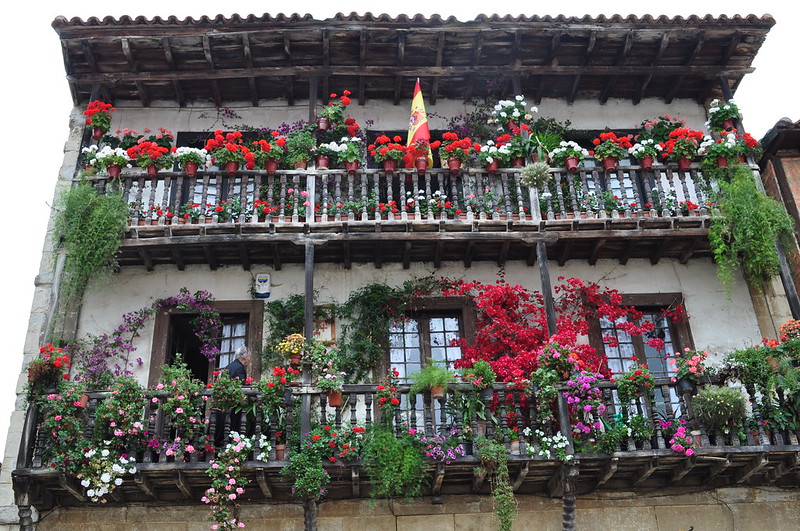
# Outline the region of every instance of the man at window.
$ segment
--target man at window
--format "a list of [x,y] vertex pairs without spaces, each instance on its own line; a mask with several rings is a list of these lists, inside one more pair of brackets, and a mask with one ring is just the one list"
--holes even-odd
[[236,349],[234,356],[234,360],[229,363],[224,369],[229,375],[231,379],[239,379],[243,382],[247,379],[247,372],[246,367],[249,363],[252,353],[248,347],[243,345]]

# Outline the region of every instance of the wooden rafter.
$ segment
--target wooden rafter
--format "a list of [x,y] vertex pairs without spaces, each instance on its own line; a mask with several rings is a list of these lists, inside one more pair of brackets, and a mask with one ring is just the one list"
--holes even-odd
[[193,498],[193,495],[188,479],[183,471],[178,469],[173,472],[173,479],[178,489],[183,495],[185,499],[190,500]]
[[[291,44],[288,33],[284,32],[283,35],[283,42],[284,64],[287,67],[291,67],[292,63],[291,48]],[[286,77],[286,95],[287,101],[290,106],[294,106],[294,76],[290,75]]]
[[[407,36],[406,32],[399,32],[397,36],[397,44],[396,63],[398,70],[402,70],[404,66],[405,56],[405,48]],[[394,105],[398,105],[401,99],[403,76],[401,75],[395,75],[394,100]]]
[[[322,29],[322,61],[323,67],[327,70],[330,66],[330,29]],[[330,93],[330,74],[326,74],[320,75],[322,83],[322,100],[323,104],[327,105]]]
[[[661,59],[669,44],[670,36],[668,32],[666,32],[662,35],[659,46],[651,62],[651,66],[657,66]],[[648,87],[653,77],[653,73],[646,75],[638,93],[633,100],[633,104],[638,104],[646,93]]]
[[[585,67],[589,62],[594,51],[597,39],[597,31],[592,31],[589,36],[586,49],[582,60],[581,65]],[[581,73],[577,73],[574,77],[572,86],[567,101],[570,105],[574,103],[577,93],[581,77]]]
[[[242,46],[247,68],[253,68],[253,63],[250,41],[250,37],[248,33],[242,33]],[[251,76],[247,78],[250,91],[251,102],[254,107],[258,107],[259,103],[259,98],[255,78]]]
[[618,467],[619,461],[619,457],[614,457],[604,466],[595,486],[596,488],[601,486],[608,482],[613,476],[616,472]]
[[659,460],[656,456],[647,461],[634,476],[636,478],[633,483],[633,487],[637,487],[643,484],[659,467]]
[[[692,68],[697,57],[705,42],[705,32],[701,31],[698,35],[695,42],[695,46],[687,58],[685,62],[687,69]],[[686,76],[681,74],[676,80],[670,90],[665,97],[665,101],[667,104],[671,103]]]
[[[615,65],[618,67],[622,67],[625,63],[635,38],[635,34],[633,31],[629,31],[626,35],[622,48],[615,61]],[[615,75],[610,75],[605,87],[601,93],[600,98],[600,103],[603,104],[607,103],[611,90],[618,77]]]
[[473,72],[468,77],[468,79],[465,85],[464,100],[466,103],[471,99],[474,92],[474,88],[476,76],[476,68],[480,66],[485,38],[484,33],[480,30],[475,38],[473,61],[472,60]]
[[[361,28],[359,36],[359,66],[362,71],[366,68],[368,38],[368,33],[366,28]],[[358,101],[361,106],[365,105],[366,101],[366,93],[365,95],[366,85],[364,76],[358,76]]]
[[[165,60],[171,71],[175,69],[175,63],[172,50],[170,43],[169,38],[163,38],[161,39]],[[173,78],[172,83],[176,99],[180,107],[184,107],[186,104],[184,93],[180,81]]]
[[256,479],[260,489],[265,498],[269,499],[272,498],[272,490],[267,477],[264,470],[256,470]]
[[[437,46],[436,51],[435,66],[442,67],[444,50],[446,38],[446,31],[441,31],[437,37]],[[434,77],[431,82],[431,104],[435,105],[438,97],[439,85],[439,77]]]
[[[213,59],[210,39],[208,35],[203,35],[202,40],[204,55],[207,67],[211,71],[216,71]],[[211,77],[209,80],[214,101],[217,106],[222,106],[222,100],[219,88],[218,79],[225,79],[223,78]]]

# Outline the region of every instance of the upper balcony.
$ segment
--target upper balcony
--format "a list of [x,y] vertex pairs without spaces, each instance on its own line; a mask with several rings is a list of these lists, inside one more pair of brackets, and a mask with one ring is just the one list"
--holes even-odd
[[421,172],[402,169],[389,174],[380,169],[360,169],[353,175],[340,170],[279,171],[271,176],[264,171],[240,171],[231,176],[219,171],[200,172],[193,178],[179,172],[160,172],[153,178],[135,169],[124,172],[119,180],[98,176],[92,178],[98,188],[120,187],[131,208],[130,226],[119,260],[120,266],[175,264],[180,270],[189,264],[208,264],[213,270],[222,265],[269,264],[278,269],[285,263],[304,263],[303,244],[315,243],[315,261],[343,263],[347,269],[354,263],[400,262],[408,269],[411,262],[432,262],[437,268],[443,261],[460,261],[468,268],[473,261],[492,261],[501,266],[512,259],[535,263],[537,242],[546,241],[548,256],[562,265],[571,259],[587,260],[591,265],[600,259],[613,259],[625,263],[632,258],[643,258],[655,263],[665,257],[687,262],[691,257],[710,257],[707,233],[711,204],[702,177],[696,166],[684,172],[671,163],[645,170],[626,161],[609,173],[589,162],[575,174],[553,168],[550,188],[541,192],[522,185],[518,168],[500,169],[495,175],[474,167],[454,173],[439,168]]

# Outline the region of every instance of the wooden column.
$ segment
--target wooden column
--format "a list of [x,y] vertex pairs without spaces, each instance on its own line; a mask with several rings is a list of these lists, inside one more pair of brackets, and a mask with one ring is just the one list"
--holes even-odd
[[318,96],[318,80],[317,76],[311,76],[309,80],[309,122],[314,122],[316,115],[316,107]]
[[[305,248],[305,321],[304,329],[307,344],[311,342],[314,334],[313,310],[314,294],[314,285],[313,281],[314,269],[314,247],[313,243],[306,243]],[[309,432],[311,428],[310,424],[311,404],[311,395],[307,393],[303,393],[301,403],[301,435]],[[303,363],[302,370],[302,381],[303,385],[310,385],[311,381],[311,371],[309,363]]]
[[[780,269],[780,277],[793,318],[796,319],[800,318],[800,299],[783,246],[780,241],[776,241],[776,252],[779,259]],[[720,76],[719,81],[723,95],[726,101],[733,99],[733,94],[729,86],[728,81],[726,76]],[[744,134],[745,130],[740,119],[735,119],[734,126],[740,133]],[[765,194],[763,187],[763,183],[759,182],[759,186]],[[747,163],[751,162],[749,155]]]
[[556,320],[553,296],[549,270],[546,243],[545,241],[537,241],[537,254],[540,273],[541,285],[542,295],[543,293],[548,328],[547,333],[548,337],[557,332]]

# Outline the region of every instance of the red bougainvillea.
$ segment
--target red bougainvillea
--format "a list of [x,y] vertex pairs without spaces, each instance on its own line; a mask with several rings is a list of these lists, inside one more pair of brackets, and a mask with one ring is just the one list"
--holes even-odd
[[499,380],[508,382],[525,380],[538,366],[538,356],[541,349],[550,341],[567,348],[577,356],[580,366],[585,370],[610,376],[606,354],[578,340],[588,335],[590,319],[604,317],[612,321],[626,319],[616,327],[634,336],[640,336],[654,329],[654,323],[642,319],[642,313],[631,307],[622,305],[622,296],[617,290],[604,288],[595,283],[585,282],[579,279],[559,277],[559,283],[554,289],[557,330],[548,335],[544,299],[541,293],[530,291],[519,285],[508,284],[501,274],[497,283],[487,284],[477,281],[449,281],[443,291],[444,295],[468,296],[474,301],[477,311],[475,341],[470,343],[463,339],[455,341],[462,349],[462,359],[455,363],[460,367],[471,367],[476,360],[483,359],[490,363]]

